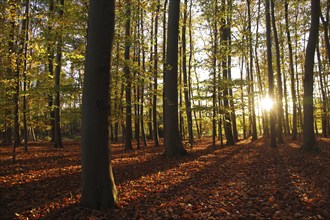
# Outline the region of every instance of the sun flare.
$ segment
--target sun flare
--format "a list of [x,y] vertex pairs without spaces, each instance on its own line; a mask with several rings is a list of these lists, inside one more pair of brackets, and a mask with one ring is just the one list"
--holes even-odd
[[266,94],[266,98],[265,96],[261,101],[261,108],[267,111],[270,111],[272,108],[274,104],[273,100],[267,95]]

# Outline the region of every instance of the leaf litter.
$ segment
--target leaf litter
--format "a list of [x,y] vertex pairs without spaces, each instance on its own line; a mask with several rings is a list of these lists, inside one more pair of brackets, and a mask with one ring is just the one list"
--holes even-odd
[[330,219],[330,138],[319,138],[318,142],[321,149],[320,153],[310,153],[301,151],[298,147],[301,143],[288,140],[273,150],[263,139],[253,142],[245,139],[234,146],[218,146],[214,148],[210,147],[211,140],[206,138],[196,142],[187,156],[180,158],[166,158],[162,156],[163,148],[156,148],[146,147],[135,151],[125,152],[121,144],[113,144],[112,149],[112,165],[119,196],[118,208],[110,210],[92,210],[80,207],[81,185],[80,146],[76,144],[71,144],[62,149],[56,149],[47,144],[31,144],[27,155],[21,148],[17,148],[17,163],[13,165],[11,158],[11,147],[0,147],[0,219],[87,219],[91,220],[102,219]]

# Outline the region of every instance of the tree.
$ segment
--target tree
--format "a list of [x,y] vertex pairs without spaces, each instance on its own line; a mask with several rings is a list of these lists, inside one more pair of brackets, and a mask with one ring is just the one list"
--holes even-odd
[[295,79],[294,74],[295,76],[294,68],[293,53],[292,48],[292,44],[289,26],[289,22],[288,15],[289,14],[288,9],[288,4],[287,0],[285,2],[285,25],[287,38],[289,53],[290,74],[291,89],[292,99],[292,112],[293,110],[292,117],[292,140],[297,140],[297,102],[295,86]]
[[129,63],[130,59],[130,49],[131,45],[130,32],[131,27],[130,29],[131,18],[130,20],[131,14],[131,4],[130,0],[126,0],[126,13],[125,34],[125,54],[124,52],[125,60],[125,64],[124,69],[126,80],[125,94],[126,98],[126,118],[125,139],[125,149],[127,150],[131,150],[133,149],[132,144],[132,113],[131,92],[131,76]]
[[[266,6],[265,4],[266,10],[266,27],[267,47],[267,52],[268,72],[268,79],[269,93],[269,97],[270,99],[274,99],[274,77],[272,63],[272,54],[271,35],[271,31],[270,10],[270,0],[266,0]],[[274,109],[270,109],[270,144],[272,148],[276,147],[276,142],[275,125],[276,117]]]
[[91,0],[88,11],[88,29],[86,59],[83,93],[82,133],[82,189],[81,206],[96,209],[115,207],[117,200],[116,189],[112,172],[111,164],[109,164],[109,124],[108,120],[109,112],[109,88],[110,78],[111,54],[114,35],[115,13],[115,0],[104,1]]
[[156,8],[157,8],[156,12],[155,21],[154,42],[154,65],[153,69],[154,73],[153,97],[152,117],[153,121],[154,139],[154,146],[156,147],[160,146],[159,142],[158,133],[157,114],[157,97],[158,77],[158,30],[158,21],[160,9],[160,0],[158,0]]
[[318,149],[316,143],[314,131],[313,106],[313,81],[314,59],[315,51],[318,40],[319,32],[320,3],[320,0],[311,0],[311,22],[308,42],[307,44],[305,60],[305,71],[303,83],[304,90],[303,101],[303,109],[304,113],[303,120],[303,138],[302,149],[310,151]]
[[186,30],[187,26],[188,8],[188,0],[184,0],[184,13],[183,17],[182,36],[182,47],[183,51],[182,64],[183,76],[184,88],[185,108],[186,108],[187,122],[189,137],[189,142],[191,146],[193,145],[194,141],[193,133],[192,120],[192,116],[191,103],[190,98],[188,81],[187,66],[187,50],[186,45],[187,47],[186,40]]
[[[232,123],[231,116],[229,110],[229,100],[228,96],[230,96],[229,92],[229,88],[228,82],[230,78],[228,73],[230,68],[228,64],[229,57],[228,55],[230,51],[229,44],[230,34],[230,29],[228,20],[223,16],[221,20],[222,20],[221,32],[222,52],[223,55],[221,64],[224,82],[225,82],[225,87],[223,90],[224,103],[225,113],[225,119],[224,124],[226,140],[226,145],[233,145],[235,144],[234,139],[232,128]],[[222,0],[222,11],[225,12],[226,10],[225,0]]]
[[178,46],[179,28],[180,6],[180,1],[176,0],[170,0],[169,5],[168,28],[167,41],[166,68],[164,74],[164,133],[164,140],[165,148],[164,155],[169,157],[174,156],[181,156],[186,154],[186,151],[183,146],[181,142],[181,138],[179,134],[178,121]]
[[62,141],[62,137],[60,123],[61,122],[60,115],[60,111],[61,107],[60,102],[60,91],[61,85],[60,81],[61,77],[62,59],[63,33],[63,22],[64,8],[63,10],[64,4],[64,0],[60,0],[59,3],[59,7],[58,11],[60,19],[61,24],[60,27],[60,31],[57,35],[57,43],[56,56],[55,77],[55,96],[54,103],[55,107],[54,112],[54,122],[55,126],[54,141],[54,146],[57,147],[63,147]]
[[[248,12],[248,23],[249,37],[248,35],[249,43],[249,67],[250,79],[252,83],[253,81],[253,50],[252,39],[251,20],[251,7],[250,0],[247,0]],[[251,100],[252,120],[252,140],[257,140],[257,136],[256,119],[255,107],[254,94],[254,87],[253,82],[250,87],[250,90],[252,94],[253,95]]]
[[278,98],[278,102],[277,107],[278,105],[277,114],[277,133],[278,143],[283,143],[283,132],[282,128],[283,120],[283,102],[282,79],[280,56],[280,52],[278,36],[275,17],[274,0],[271,0],[271,10],[273,33],[275,44],[276,57],[277,77]]
[[23,60],[23,94],[24,92],[23,101],[23,118],[24,138],[24,151],[28,153],[28,138],[27,119],[27,70],[27,63],[28,55],[27,57],[28,49],[29,33],[30,13],[30,0],[26,0],[25,11],[25,18],[23,22],[24,38],[24,46],[23,51],[24,49]]

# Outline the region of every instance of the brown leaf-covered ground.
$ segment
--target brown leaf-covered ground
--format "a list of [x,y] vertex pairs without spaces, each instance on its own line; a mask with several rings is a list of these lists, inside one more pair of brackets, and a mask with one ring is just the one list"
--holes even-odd
[[28,154],[23,153],[22,148],[18,149],[17,163],[12,165],[12,147],[0,147],[0,219],[146,219],[330,219],[330,139],[321,138],[317,140],[322,151],[318,153],[303,152],[299,147],[299,143],[288,140],[276,149],[272,149],[263,139],[254,142],[242,141],[235,146],[211,148],[209,138],[198,141],[194,147],[189,150],[189,155],[182,158],[171,159],[162,157],[162,147],[156,149],[149,147],[133,152],[124,152],[122,145],[113,145],[112,163],[120,199],[119,208],[113,210],[101,211],[90,210],[79,207],[81,170],[80,163],[80,149],[78,144],[66,144],[65,149],[55,149],[46,144],[32,144]]

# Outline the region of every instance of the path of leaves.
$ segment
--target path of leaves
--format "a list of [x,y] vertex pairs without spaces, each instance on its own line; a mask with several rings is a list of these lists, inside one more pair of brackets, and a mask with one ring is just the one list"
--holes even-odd
[[79,208],[80,191],[80,150],[78,145],[66,145],[64,149],[55,149],[44,144],[32,145],[28,154],[24,154],[20,148],[18,152],[17,164],[12,165],[10,147],[0,147],[0,219],[159,219],[330,219],[330,139],[319,139],[321,153],[312,153],[302,152],[299,148],[299,143],[287,141],[276,149],[271,149],[262,139],[255,142],[242,141],[235,146],[211,148],[209,140],[198,141],[195,147],[189,150],[190,154],[182,158],[172,159],[164,158],[161,153],[162,149],[146,148],[133,152],[124,152],[122,145],[114,145],[112,162],[120,200],[120,208],[106,211],[97,211]]

